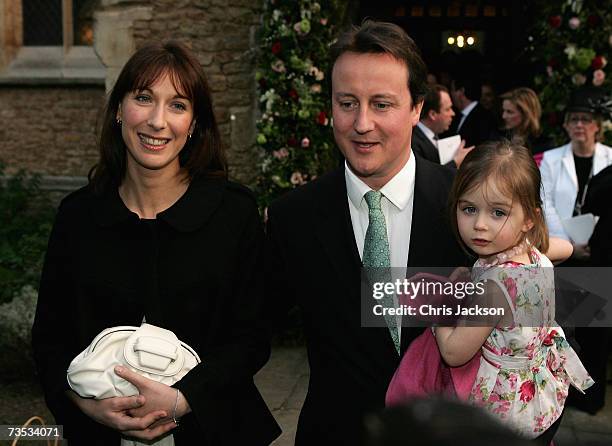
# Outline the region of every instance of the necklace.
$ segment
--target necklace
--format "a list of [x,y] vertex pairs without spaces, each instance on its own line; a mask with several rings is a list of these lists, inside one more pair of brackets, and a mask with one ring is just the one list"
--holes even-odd
[[517,245],[507,250],[497,254],[491,261],[486,261],[480,258],[477,263],[479,267],[490,267],[498,265],[505,263],[509,260],[528,251],[529,246],[527,241],[523,241]]

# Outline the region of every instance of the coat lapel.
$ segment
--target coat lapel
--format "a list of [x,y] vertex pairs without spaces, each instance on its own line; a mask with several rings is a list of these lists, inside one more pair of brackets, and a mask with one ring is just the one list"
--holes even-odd
[[578,190],[578,183],[575,166],[573,155],[571,148],[571,144],[567,144],[563,156],[562,161],[567,174],[571,180],[574,186],[576,191]]
[[315,198],[315,211],[314,228],[316,235],[321,241],[327,256],[338,272],[338,280],[343,281],[349,290],[354,288],[354,281],[359,279],[361,263],[352,227],[343,168],[334,171],[326,178],[322,178],[319,192]]
[[431,266],[428,253],[432,251],[431,243],[433,238],[427,236],[434,233],[435,229],[430,225],[439,219],[439,210],[434,207],[432,202],[429,198],[432,184],[428,184],[427,175],[428,164],[416,157],[415,185],[413,199],[413,208],[408,260],[407,267],[418,267]]
[[610,150],[600,143],[596,143],[595,151],[593,159],[593,175],[595,175],[612,163],[612,161],[610,158]]
[[[342,305],[355,309],[354,305],[361,307],[361,271],[362,265],[354,235],[350,214],[344,172],[344,167],[331,172],[329,176],[321,179],[320,189],[315,198],[315,215],[314,228],[316,235],[323,245],[325,253],[337,273],[337,281],[344,288],[344,292],[338,287],[340,292],[339,299]],[[360,312],[354,312],[359,319],[352,320],[351,324],[355,331],[351,333],[345,333],[346,336],[355,336],[361,338],[360,344],[369,351],[368,355],[373,358],[391,358],[399,360],[391,336],[387,327],[362,329]]]

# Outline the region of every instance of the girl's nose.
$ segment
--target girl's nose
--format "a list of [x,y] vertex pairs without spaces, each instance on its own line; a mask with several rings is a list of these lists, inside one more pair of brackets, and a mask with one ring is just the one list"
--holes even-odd
[[483,231],[487,229],[486,221],[485,217],[481,214],[476,217],[476,218],[474,222],[474,229],[477,230]]

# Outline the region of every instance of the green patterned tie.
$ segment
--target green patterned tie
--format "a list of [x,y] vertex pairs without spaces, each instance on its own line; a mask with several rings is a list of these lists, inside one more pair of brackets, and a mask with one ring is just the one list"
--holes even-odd
[[[390,259],[390,253],[385,218],[381,208],[381,203],[382,193],[378,191],[370,191],[365,194],[365,199],[369,209],[369,222],[365,237],[363,253],[363,266],[366,268],[385,268],[382,270],[373,270],[374,275],[378,276],[374,281],[391,281],[390,268],[391,264]],[[397,322],[395,316],[385,316],[386,321],[396,350],[399,355],[400,349],[400,342],[398,331]],[[394,307],[393,296],[383,298],[383,305],[386,307]]]

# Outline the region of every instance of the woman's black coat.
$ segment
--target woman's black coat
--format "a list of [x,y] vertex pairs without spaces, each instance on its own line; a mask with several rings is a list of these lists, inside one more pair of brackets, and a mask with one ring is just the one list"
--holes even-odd
[[139,326],[145,316],[147,322],[169,329],[198,352],[202,362],[175,385],[186,397],[193,411],[172,431],[177,445],[267,445],[278,435],[279,429],[253,382],[253,376],[269,358],[269,345],[260,309],[262,293],[260,268],[263,233],[254,198],[246,188],[221,179],[196,179],[177,202],[153,220],[141,220],[125,207],[116,189],[100,196],[94,194],[89,186],[69,195],[61,204],[51,236],[45,261],[33,331],[34,354],[48,405],[72,445],[120,444],[117,433],[89,419],[64,395],[67,388],[66,371],[71,360],[88,345],[99,332],[106,328],[121,325]]

